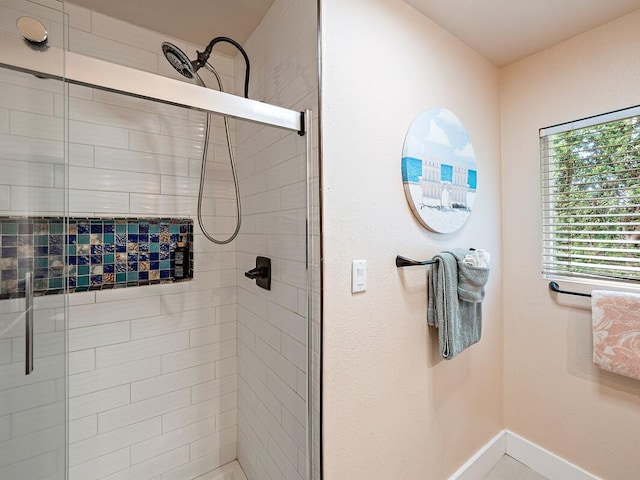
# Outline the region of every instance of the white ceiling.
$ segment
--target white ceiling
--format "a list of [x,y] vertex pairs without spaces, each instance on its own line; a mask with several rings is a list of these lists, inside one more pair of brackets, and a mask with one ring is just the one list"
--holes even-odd
[[640,0],[404,0],[499,67],[503,66],[577,35],[640,8]]
[[[640,0],[404,0],[498,66],[503,66],[640,8]],[[95,11],[203,46],[216,36],[228,36],[243,44],[255,29],[275,0],[66,0]],[[231,46],[223,43],[216,49],[229,55],[235,55],[237,51]]]
[[[118,19],[166,34],[177,39],[185,40],[193,44],[204,46],[213,38],[219,36],[227,36],[243,44],[255,29],[271,6],[274,0],[66,0],[70,3],[76,4]],[[232,56],[237,53],[233,46],[223,43],[215,49]]]

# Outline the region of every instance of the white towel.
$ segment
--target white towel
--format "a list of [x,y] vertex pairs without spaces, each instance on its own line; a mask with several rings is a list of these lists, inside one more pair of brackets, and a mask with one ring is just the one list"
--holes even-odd
[[611,372],[640,380],[640,294],[635,294],[609,291],[593,290],[592,295],[593,358],[594,363],[600,368]]

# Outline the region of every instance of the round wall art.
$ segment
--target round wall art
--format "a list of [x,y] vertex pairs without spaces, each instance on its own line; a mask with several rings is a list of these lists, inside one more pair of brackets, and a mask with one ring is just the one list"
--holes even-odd
[[412,123],[407,133],[404,145],[402,159],[402,176],[405,193],[412,211],[421,224],[432,231],[440,233],[451,233],[462,227],[472,212],[476,196],[477,182],[477,174],[474,150],[466,130],[456,115],[444,108],[434,108],[420,114]]

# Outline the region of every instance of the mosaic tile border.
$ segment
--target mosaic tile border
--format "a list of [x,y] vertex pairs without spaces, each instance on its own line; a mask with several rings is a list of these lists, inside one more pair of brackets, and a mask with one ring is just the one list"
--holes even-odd
[[[193,277],[193,220],[185,218],[95,218],[33,217],[0,217],[0,299],[24,297],[26,272],[33,271],[34,294],[42,295],[126,287],[164,283],[186,280]],[[188,265],[183,279],[175,279],[175,252],[179,241],[184,241],[188,249]]]

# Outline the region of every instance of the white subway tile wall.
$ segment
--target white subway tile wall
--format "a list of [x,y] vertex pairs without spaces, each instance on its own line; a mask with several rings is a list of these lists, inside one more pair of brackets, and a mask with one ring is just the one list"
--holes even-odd
[[64,309],[64,300],[61,296],[36,298],[34,305],[34,327],[35,369],[31,375],[25,376],[24,299],[6,300],[0,301],[0,348],[3,352],[0,356],[0,478],[10,480],[35,477],[43,468],[58,475],[50,478],[63,479],[65,451],[65,410],[64,383],[65,361]]
[[[70,296],[68,345],[69,361],[70,480],[103,479],[190,478],[216,468],[237,456],[236,263],[235,249],[209,247],[196,228],[196,278],[193,282],[82,294]],[[0,215],[58,215],[64,206],[64,187],[68,185],[70,214],[133,216],[195,215],[200,160],[204,128],[203,114],[77,86],[69,88],[69,169],[65,176],[63,148],[63,88],[61,83],[3,69],[0,73]],[[42,469],[53,463],[64,466],[64,299],[37,298],[35,326],[36,369],[32,375],[24,377],[24,327],[18,316],[24,311],[24,301],[0,301],[0,385],[12,385],[11,389],[0,388],[0,479],[27,478],[26,454],[39,457]],[[70,16],[69,49],[137,68],[181,78],[172,69],[165,69],[160,45],[163,40],[173,41],[185,48],[197,48],[66,3]],[[214,119],[205,209],[226,219],[209,218],[220,236],[232,231],[235,211],[228,206],[234,194],[220,119]],[[0,0],[1,30],[15,35],[15,22],[25,1]],[[233,91],[233,61],[225,58],[214,58],[229,91]],[[47,11],[46,22],[55,33],[56,16]],[[42,17],[40,7],[32,14]]]
[[[238,165],[243,193],[245,220],[237,245],[238,267],[238,441],[239,460],[249,480],[310,480],[307,471],[307,413],[308,335],[307,320],[309,312],[307,285],[307,177],[318,183],[317,171],[307,172],[305,140],[295,134],[247,123],[237,126],[236,134]],[[311,109],[317,114],[317,56],[316,3],[310,0],[276,0],[262,22],[244,46],[252,61],[250,97],[300,111]],[[263,255],[272,258],[272,291],[265,292],[243,278],[244,271],[255,266],[255,255]],[[236,58],[236,94],[242,88],[243,60]],[[317,165],[317,149],[314,145],[312,155]],[[317,207],[317,197],[308,199]],[[319,478],[317,470],[311,478]]]
[[[307,205],[305,139],[294,133],[231,121],[245,214],[240,236],[233,245],[215,246],[206,240],[196,225],[194,239],[195,279],[185,283],[73,294],[69,299],[69,394],[70,480],[104,479],[186,479],[201,476],[239,457],[250,480],[306,480],[307,271],[306,256]],[[60,83],[6,70],[0,70],[0,215],[47,215],[60,213],[67,187],[71,215],[154,216],[195,216],[204,124],[202,113],[77,86],[69,87],[69,168],[64,175],[63,98]],[[42,298],[37,301],[36,340],[37,359],[35,377],[15,378],[15,365],[23,361],[24,347],[20,329],[10,328],[0,336],[0,381],[16,386],[0,393],[0,478],[13,480],[24,459],[16,453],[25,442],[31,443],[31,455],[41,455],[42,464],[60,462],[61,449],[52,440],[64,424],[64,355],[64,309],[54,299]],[[250,97],[291,108],[317,110],[317,88],[315,3],[278,0],[246,46],[253,63]],[[68,4],[70,50],[182,80],[161,55],[160,42],[171,41],[194,57],[198,47]],[[229,235],[235,226],[235,201],[222,120],[214,117],[205,190],[205,226],[219,236]],[[226,92],[241,90],[244,64],[214,53],[213,64],[222,76]],[[255,255],[272,256],[274,274],[270,293],[257,288],[242,273],[255,266]],[[0,31],[15,34],[15,19],[22,14],[23,0],[0,0]],[[0,303],[0,331],[12,323],[25,306],[8,299]],[[45,19],[51,33],[62,32],[58,16],[39,6],[31,13]]]
[[[0,479],[15,480],[29,478],[43,478],[43,472],[48,472],[48,479],[64,480],[65,458],[65,366],[64,297],[36,297],[34,304],[34,325],[35,369],[29,376],[25,376],[25,299],[0,300]],[[56,100],[63,92],[60,82],[48,82],[16,72],[3,71],[0,76],[0,210],[5,214],[20,214],[36,203],[44,209],[58,215],[63,209],[63,196],[55,190],[64,162],[61,119],[56,116]],[[18,36],[15,24],[17,17],[29,14],[39,16],[51,32],[53,23],[61,22],[62,16],[60,12],[50,8],[17,0],[1,0],[0,5],[0,31]],[[54,40],[52,44],[61,46],[63,42]]]

